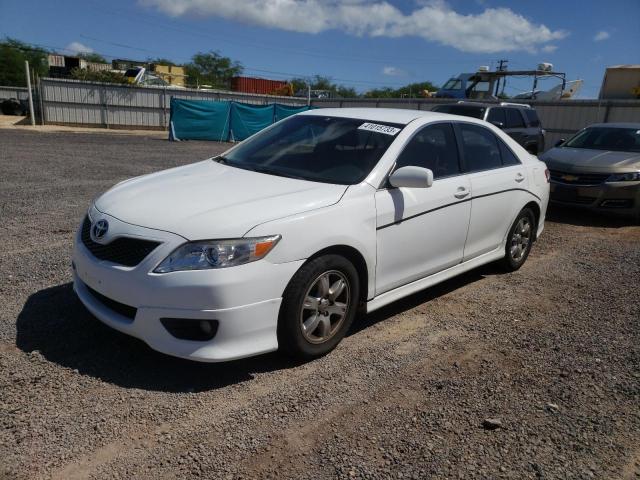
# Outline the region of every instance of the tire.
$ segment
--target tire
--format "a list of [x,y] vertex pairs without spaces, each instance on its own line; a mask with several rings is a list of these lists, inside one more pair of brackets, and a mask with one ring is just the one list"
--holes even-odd
[[510,272],[518,270],[525,262],[531,250],[535,236],[535,232],[537,227],[534,213],[531,209],[525,208],[519,213],[509,231],[505,247],[505,256],[501,261],[501,265],[505,270]]
[[357,310],[360,296],[360,289],[358,273],[352,263],[342,256],[330,254],[316,258],[303,265],[293,277],[285,290],[279,316],[277,333],[280,350],[299,359],[308,360],[320,357],[333,350],[345,335],[352,323]]

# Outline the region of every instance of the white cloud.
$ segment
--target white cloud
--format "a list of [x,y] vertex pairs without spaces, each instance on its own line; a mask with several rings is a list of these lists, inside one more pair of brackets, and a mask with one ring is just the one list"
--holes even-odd
[[153,0],[138,0],[142,5],[156,8],[166,14],[176,17],[184,15],[215,16],[264,27],[313,34],[334,29],[358,36],[387,37],[416,36],[467,52],[490,53],[522,50],[534,52],[549,42],[564,38],[568,34],[560,30],[553,31],[542,24],[535,24],[523,16],[508,8],[487,8],[480,14],[459,14],[442,0],[421,0],[412,12],[405,14],[386,0]]
[[554,45],[548,44],[550,45],[546,45],[540,49],[544,52],[549,53],[555,52],[556,51],[558,47],[555,45]]
[[596,34],[593,38],[594,41],[603,41],[608,39],[609,37],[610,39],[610,33],[606,31],[600,31],[596,33]]
[[382,71],[383,74],[389,76],[403,76],[407,73],[403,70],[393,66],[385,66]]
[[72,54],[91,53],[93,52],[93,49],[79,42],[75,41],[68,44],[65,48],[65,50],[70,51]]

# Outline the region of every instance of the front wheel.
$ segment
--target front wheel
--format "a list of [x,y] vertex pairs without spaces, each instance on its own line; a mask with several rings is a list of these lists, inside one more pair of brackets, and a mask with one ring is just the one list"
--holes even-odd
[[312,260],[301,267],[291,280],[284,293],[278,324],[278,340],[280,348],[293,356],[304,359],[317,358],[331,351],[343,338],[353,321],[357,309],[359,296],[359,280],[357,272],[353,264],[340,255],[325,255]]
[[503,267],[508,271],[516,271],[524,264],[530,252],[534,238],[535,226],[535,217],[531,209],[525,208],[519,213],[508,234],[505,249],[505,256],[501,262]]

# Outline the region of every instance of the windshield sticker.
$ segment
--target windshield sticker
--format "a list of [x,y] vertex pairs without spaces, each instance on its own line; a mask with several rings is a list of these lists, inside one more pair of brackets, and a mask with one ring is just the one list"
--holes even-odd
[[398,128],[379,124],[371,123],[364,123],[357,129],[361,130],[365,130],[384,134],[394,136],[402,129]]

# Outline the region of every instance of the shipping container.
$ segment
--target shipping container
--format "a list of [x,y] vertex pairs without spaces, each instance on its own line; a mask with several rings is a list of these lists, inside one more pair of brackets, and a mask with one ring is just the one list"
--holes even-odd
[[640,65],[620,65],[616,66],[607,67],[599,95],[599,99],[635,99],[640,98]]
[[65,57],[62,55],[53,54],[49,54],[48,57],[48,63],[50,67],[65,67]]
[[285,81],[272,80],[259,78],[239,76],[231,78],[231,89],[236,92],[262,94],[273,95],[284,95],[291,96],[291,85]]
[[186,82],[185,83],[186,75],[183,66],[171,65],[154,64],[151,66],[153,72],[165,81],[171,85],[177,86],[184,87]]

